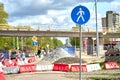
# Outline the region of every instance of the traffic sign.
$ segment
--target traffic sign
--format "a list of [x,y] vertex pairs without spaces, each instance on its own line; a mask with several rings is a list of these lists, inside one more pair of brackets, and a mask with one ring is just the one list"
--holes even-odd
[[35,36],[33,36],[32,39],[33,41],[37,41],[37,37]]
[[33,41],[32,44],[33,46],[37,46],[38,44],[38,42],[37,41]]
[[80,25],[84,24],[88,21],[90,17],[90,13],[88,9],[84,6],[80,6],[82,5],[78,6],[77,6],[73,9],[71,13],[71,17],[74,23],[75,21],[76,24],[80,24]]

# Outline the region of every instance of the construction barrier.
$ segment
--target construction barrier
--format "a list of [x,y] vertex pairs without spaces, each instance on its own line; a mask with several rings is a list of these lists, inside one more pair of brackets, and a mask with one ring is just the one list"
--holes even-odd
[[53,71],[59,71],[68,72],[69,70],[69,65],[67,64],[54,64],[53,69]]
[[104,69],[118,69],[119,67],[117,63],[118,62],[105,62],[104,65]]
[[[80,65],[78,64],[74,65],[71,65],[70,67],[70,71],[75,72],[79,72],[80,71]],[[83,72],[87,72],[87,70],[86,65],[82,65],[82,69],[81,69]]]
[[31,63],[36,61],[36,58],[34,57],[32,57],[28,59],[28,63]]
[[36,66],[33,64],[28,64],[24,65],[20,65],[19,70],[20,73],[27,72],[36,72]]
[[6,80],[5,75],[4,77],[3,73],[0,73],[0,80]]
[[37,71],[44,70],[52,70],[53,69],[53,65],[36,65],[36,69]]
[[90,64],[86,66],[87,68],[87,72],[94,71],[101,70],[100,64]]
[[18,65],[25,65],[25,62],[20,58],[17,59]]
[[1,61],[0,63],[0,67],[3,67],[3,65]]
[[17,73],[19,72],[19,67],[17,66],[13,66],[9,67],[5,67],[3,71],[4,74]]
[[18,64],[16,60],[14,58],[13,60],[9,60],[9,61],[12,67],[13,66],[18,66]]
[[2,63],[4,66],[9,67],[13,65],[9,62],[12,62],[9,60],[4,60]]
[[86,65],[82,65],[82,72],[87,72],[87,66]]

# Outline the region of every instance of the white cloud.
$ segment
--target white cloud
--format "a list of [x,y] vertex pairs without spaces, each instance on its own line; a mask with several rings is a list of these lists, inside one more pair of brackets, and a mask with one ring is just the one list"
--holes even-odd
[[[5,6],[5,10],[9,13],[9,18],[8,20],[10,24],[34,24],[38,25],[42,24],[46,24],[55,26],[55,25],[59,25],[59,27],[61,27],[70,28],[74,26],[75,24],[71,19],[71,10],[77,5],[81,4],[87,6],[90,10],[91,14],[91,18],[90,19],[86,25],[93,26],[91,27],[95,28],[95,13],[91,6],[91,4],[94,4],[94,0],[70,0],[72,1],[68,0],[0,0],[0,2],[3,2]],[[109,4],[109,9],[114,10],[120,11],[119,9],[120,5],[119,2],[116,2],[113,0],[99,0],[97,1],[104,2],[107,4]],[[98,13],[98,25],[101,26],[101,17],[106,14],[100,13]],[[108,3],[106,2],[110,2],[111,3]],[[105,4],[103,7],[106,6]],[[113,1],[115,2],[111,2]],[[101,4],[103,3],[99,3]]]

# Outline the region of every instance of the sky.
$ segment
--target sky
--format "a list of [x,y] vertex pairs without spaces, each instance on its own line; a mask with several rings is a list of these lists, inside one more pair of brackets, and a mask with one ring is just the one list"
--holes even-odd
[[[42,30],[42,28],[46,29],[51,28],[49,29],[64,30],[68,30],[72,28],[76,24],[72,21],[71,16],[71,12],[75,6],[82,5],[88,8],[90,12],[90,18],[88,22],[85,24],[81,26],[85,27],[87,30],[87,27],[91,29],[91,30],[95,30],[96,29],[95,22],[95,1],[93,0],[0,0],[0,2],[4,4],[5,11],[9,14],[9,18],[7,19],[9,24],[14,25],[30,25],[39,26]],[[100,32],[102,30],[101,23],[101,18],[106,16],[106,11],[112,10],[113,11],[117,11],[115,12],[120,13],[120,0],[98,0],[97,7],[98,13],[97,11],[98,23],[98,28]]]

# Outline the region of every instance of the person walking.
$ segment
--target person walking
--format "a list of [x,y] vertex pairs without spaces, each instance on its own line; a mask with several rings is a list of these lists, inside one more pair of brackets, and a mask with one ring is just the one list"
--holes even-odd
[[40,47],[37,52],[37,56],[40,58],[41,51]]
[[24,51],[22,51],[21,56],[21,57],[24,62],[26,58]]

